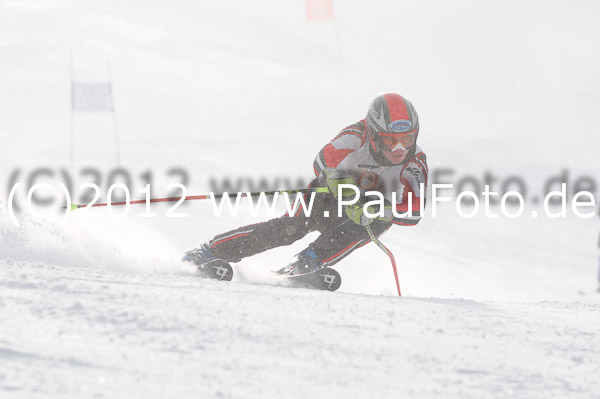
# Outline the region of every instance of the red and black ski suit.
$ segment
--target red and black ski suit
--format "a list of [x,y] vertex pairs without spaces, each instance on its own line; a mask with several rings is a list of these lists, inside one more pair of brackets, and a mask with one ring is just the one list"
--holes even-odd
[[[211,252],[218,258],[231,262],[238,262],[243,258],[277,247],[291,244],[313,231],[318,231],[322,234],[310,245],[324,266],[330,266],[338,262],[356,249],[367,244],[370,240],[365,227],[356,224],[345,216],[337,217],[337,200],[331,193],[317,193],[315,197],[313,208],[309,218],[299,207],[293,216],[285,215],[265,222],[242,227],[216,236],[209,242]],[[401,165],[386,165],[379,154],[374,154],[368,138],[365,120],[361,120],[343,130],[319,152],[314,162],[314,172],[317,177],[310,183],[309,187],[322,186],[318,181],[324,167],[340,169],[352,174],[361,190],[382,192],[387,203],[392,203],[392,192],[396,193],[396,208],[399,213],[408,212],[408,198],[412,195],[412,217],[394,218],[390,221],[377,220],[369,224],[373,232],[378,237],[393,224],[408,226],[415,226],[420,219],[420,184],[427,185],[427,176],[428,172],[425,155],[417,145]],[[326,210],[330,216],[324,217]]]

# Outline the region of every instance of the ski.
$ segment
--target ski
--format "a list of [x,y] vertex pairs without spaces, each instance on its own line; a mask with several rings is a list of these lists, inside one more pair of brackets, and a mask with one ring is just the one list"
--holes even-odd
[[202,278],[207,278],[214,279],[224,281],[231,281],[233,277],[233,269],[230,264],[222,260],[216,259],[202,265],[197,266],[199,272]]
[[305,288],[319,290],[336,291],[341,285],[341,275],[334,269],[325,267],[314,272],[295,275],[284,275],[279,277],[285,282],[285,285],[297,288]]
[[[341,285],[341,275],[334,269],[325,267],[314,272],[295,275],[278,275],[276,281],[282,284],[275,284],[287,287],[312,289],[317,290],[336,291]],[[231,281],[234,273],[232,266],[225,261],[217,259],[196,267],[201,277],[223,281]]]

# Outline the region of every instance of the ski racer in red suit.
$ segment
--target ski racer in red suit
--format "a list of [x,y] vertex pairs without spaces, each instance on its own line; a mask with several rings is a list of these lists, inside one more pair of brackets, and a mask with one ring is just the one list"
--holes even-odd
[[[335,264],[357,249],[369,243],[370,239],[364,226],[369,225],[375,236],[379,236],[393,225],[414,226],[420,221],[422,187],[426,187],[428,171],[425,154],[417,145],[419,130],[418,116],[412,104],[402,96],[392,93],[378,95],[371,103],[366,118],[344,129],[318,153],[313,166],[316,177],[308,187],[328,187],[330,192],[316,194],[312,211],[309,218],[300,209],[293,215],[287,215],[262,223],[246,226],[215,236],[212,240],[187,253],[182,259],[200,266],[217,259],[229,262],[237,262],[246,257],[277,247],[291,244],[313,231],[318,231],[322,234],[305,249],[295,256],[293,261],[277,272],[281,274],[304,274]],[[338,215],[338,187],[339,183],[354,183],[362,196],[359,203],[345,206],[345,215]],[[377,191],[384,195],[384,217],[370,218],[365,215],[362,204],[372,199],[365,196],[365,191]],[[412,213],[408,214],[408,203],[412,203]],[[396,203],[396,217],[390,208]],[[329,211],[330,218],[323,216]]]

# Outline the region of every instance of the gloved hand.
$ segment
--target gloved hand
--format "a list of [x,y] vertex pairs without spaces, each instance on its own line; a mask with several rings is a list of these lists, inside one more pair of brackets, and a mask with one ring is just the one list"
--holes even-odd
[[[322,172],[320,177],[321,183],[326,185],[335,198],[338,198],[338,186],[341,184],[350,184],[355,186],[357,185],[356,180],[352,175],[345,171],[332,168],[323,168]],[[356,193],[353,189],[343,189],[341,194],[343,200],[350,200],[355,197]]]
[[[363,204],[357,203],[358,204],[348,205],[345,208],[345,212],[348,218],[358,225],[365,226],[369,225],[377,219],[377,217],[370,218],[364,214],[364,209]],[[375,208],[371,207],[367,207],[370,213],[375,214],[376,212]]]

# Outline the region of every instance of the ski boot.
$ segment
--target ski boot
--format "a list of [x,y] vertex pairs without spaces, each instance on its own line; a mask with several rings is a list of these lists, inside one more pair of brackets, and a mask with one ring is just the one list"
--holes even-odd
[[324,267],[321,263],[313,249],[309,247],[304,250],[295,256],[294,260],[282,268],[275,272],[280,275],[296,275],[310,273],[314,272]]
[[335,291],[341,286],[341,277],[337,271],[328,267],[323,266],[313,249],[309,247],[296,255],[295,259],[290,263],[276,272],[285,283],[286,286],[321,290]]
[[182,259],[185,262],[193,263],[203,277],[220,280],[231,281],[233,274],[233,270],[230,264],[224,260],[216,258],[211,252],[209,246],[203,243],[200,247],[186,253]]

